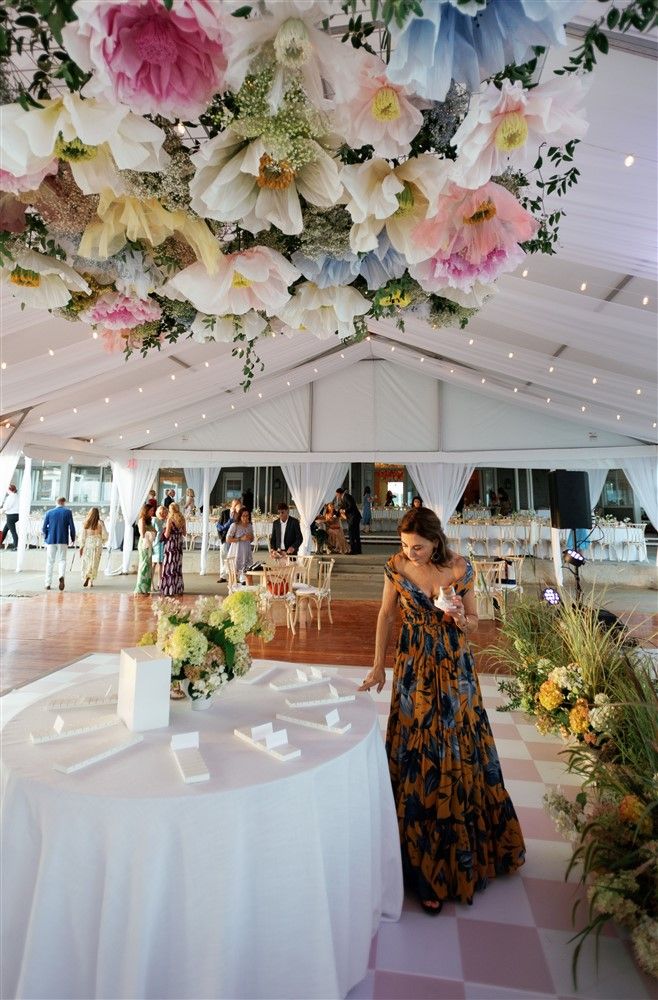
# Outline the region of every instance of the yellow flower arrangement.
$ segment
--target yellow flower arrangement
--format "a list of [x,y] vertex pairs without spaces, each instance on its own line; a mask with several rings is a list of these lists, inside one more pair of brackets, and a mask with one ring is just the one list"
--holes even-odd
[[579,735],[584,733],[588,730],[590,725],[589,714],[589,707],[586,699],[579,699],[569,713],[569,726],[572,733]]
[[563,701],[563,693],[553,681],[547,680],[540,686],[538,694],[538,700],[542,707],[549,711],[553,711],[561,705]]

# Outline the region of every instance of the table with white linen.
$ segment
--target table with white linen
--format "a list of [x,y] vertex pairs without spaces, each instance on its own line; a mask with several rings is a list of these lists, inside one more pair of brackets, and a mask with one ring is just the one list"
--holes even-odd
[[[534,519],[529,521],[510,520],[480,521],[471,520],[465,523],[449,523],[446,527],[446,534],[450,542],[463,554],[470,552],[476,556],[500,557],[512,554],[531,555],[537,558],[548,559],[551,555],[551,524]],[[588,546],[582,548],[588,560],[647,561],[647,550],[644,532],[646,525],[625,524],[596,525],[591,529]],[[560,529],[560,545],[562,549],[572,544],[573,537],[570,529]]]
[[[365,976],[371,939],[382,916],[397,920],[401,910],[402,886],[398,831],[387,765],[374,702],[365,693],[340,706],[341,719],[352,722],[352,730],[341,736],[288,724],[289,740],[303,751],[300,758],[282,763],[236,739],[232,729],[273,720],[276,712],[286,710],[284,694],[268,688],[272,675],[254,685],[229,684],[206,712],[193,712],[189,702],[171,704],[171,727],[145,733],[142,744],[68,776],[53,770],[53,762],[94,744],[94,734],[38,745],[29,743],[29,730],[49,728],[57,714],[43,697],[14,716],[4,728],[2,836],[3,996],[54,998],[340,998]],[[200,748],[212,776],[208,782],[184,785],[169,747],[172,733],[199,730]],[[103,693],[108,683],[108,674],[65,688],[67,696]],[[118,669],[118,656],[94,654],[111,662],[108,669]],[[341,690],[355,685],[337,675],[335,682]],[[99,708],[84,711],[85,715],[108,712]],[[95,656],[72,666],[81,669]]]

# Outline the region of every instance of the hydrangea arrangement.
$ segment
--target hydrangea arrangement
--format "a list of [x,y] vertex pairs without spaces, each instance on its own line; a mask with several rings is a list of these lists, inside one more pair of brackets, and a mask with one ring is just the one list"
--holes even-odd
[[[564,74],[537,83],[533,75],[542,46],[565,44],[564,24],[580,6],[580,0],[389,0],[361,6],[360,0],[264,0],[249,7],[230,0],[24,0],[0,12],[0,81],[3,97],[0,245],[1,279],[22,303],[92,325],[107,348],[146,352],[182,337],[234,340],[248,384],[254,373],[254,343],[265,334],[350,338],[364,334],[368,320],[417,310],[435,326],[464,325],[494,291],[498,276],[515,268],[527,251],[553,252],[560,212],[545,209],[543,193],[563,194],[579,175],[571,164],[576,143],[585,133],[583,76],[607,42],[597,22]],[[16,70],[12,60],[29,49],[38,68],[30,82]],[[568,163],[567,174],[541,178],[543,159],[558,171]],[[642,10],[627,25],[644,28]]]
[[267,642],[273,638],[275,629],[267,609],[267,604],[251,592],[238,592],[223,599],[216,597],[200,597],[192,607],[175,598],[161,598],[154,602],[156,627],[142,636],[139,645],[155,645],[172,658],[172,683],[179,687],[179,682],[188,681],[187,692],[192,700],[208,698],[224,684],[236,677],[244,675],[251,667],[251,657],[246,641],[248,636],[258,637]]

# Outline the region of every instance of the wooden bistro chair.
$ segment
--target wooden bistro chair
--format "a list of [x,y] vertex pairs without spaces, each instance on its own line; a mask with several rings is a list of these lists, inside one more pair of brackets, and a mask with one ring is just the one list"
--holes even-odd
[[246,585],[239,582],[236,569],[236,561],[234,556],[232,557],[227,557],[224,562],[226,576],[228,584],[228,595],[238,590],[243,591],[258,593],[262,591],[262,585]]
[[472,560],[475,577],[474,594],[475,595],[478,618],[485,620],[494,620],[503,598],[500,579],[503,565],[500,561],[478,561]]
[[267,564],[264,569],[264,576],[265,596],[272,610],[277,606],[283,607],[285,611],[287,628],[292,631],[293,637],[296,633],[295,629],[297,610],[297,602],[296,593],[293,588],[293,575],[296,569],[296,563],[285,563],[281,559],[277,565]]
[[317,585],[313,586],[309,584],[299,584],[295,591],[298,608],[306,607],[312,620],[312,607],[314,603],[317,611],[317,624],[318,632],[321,628],[321,610],[323,602],[326,601],[327,611],[329,622],[333,624],[331,612],[331,576],[335,560],[326,558],[318,558],[317,563]]

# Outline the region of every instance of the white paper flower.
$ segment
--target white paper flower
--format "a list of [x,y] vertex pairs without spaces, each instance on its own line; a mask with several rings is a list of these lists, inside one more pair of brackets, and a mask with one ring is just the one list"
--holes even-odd
[[350,244],[353,252],[358,253],[376,249],[380,232],[385,227],[391,243],[396,250],[408,257],[414,245],[413,233],[418,224],[426,217],[430,204],[434,204],[449,177],[450,165],[432,154],[422,154],[395,167],[382,159],[374,159],[361,164],[345,166],[339,175],[347,194],[346,207],[354,222],[350,235]]
[[229,315],[210,316],[199,312],[196,317],[190,329],[194,340],[201,343],[217,341],[229,343],[233,343],[238,332],[243,333],[248,340],[255,339],[261,335],[267,327],[267,320],[258,313],[252,310],[241,316]]
[[322,288],[307,280],[295,288],[294,294],[286,306],[277,313],[282,322],[295,331],[308,332],[320,339],[326,339],[337,333],[340,338],[344,339],[354,334],[354,318],[367,312],[370,307],[370,302],[351,286],[333,286]]
[[204,145],[192,159],[198,169],[190,184],[191,208],[203,217],[226,222],[239,220],[242,227],[255,234],[274,225],[288,235],[301,234],[303,223],[299,195],[312,205],[328,208],[336,204],[342,191],[337,163],[316,143],[317,158],[296,171],[285,161],[277,161],[270,156],[261,140],[246,143],[228,129]]
[[68,93],[60,98],[42,101],[43,107],[25,111],[16,104],[3,109],[3,126],[0,153],[4,168],[17,176],[31,173],[42,168],[55,155],[68,161],[78,186],[84,194],[95,194],[108,187],[116,194],[125,193],[125,186],[117,171],[127,169],[150,172],[165,169],[170,157],[161,149],[165,136],[163,131],[149,121],[134,114],[125,106],[98,100],[84,100],[76,94]]
[[70,301],[72,291],[89,294],[90,288],[86,281],[72,268],[61,260],[32,251],[27,251],[19,255],[17,260],[10,262],[0,273],[0,281],[6,285],[11,295],[28,306],[44,309],[55,309],[66,305]]
[[487,84],[471,99],[470,110],[451,141],[459,153],[455,165],[455,181],[463,187],[478,188],[510,167],[524,171],[530,169],[537,157],[540,145],[545,141],[554,146],[560,146],[571,139],[581,139],[587,130],[582,104],[586,90],[582,79],[571,74],[554,78],[526,91],[518,80],[514,84],[505,79],[500,90],[492,83]]
[[264,247],[255,247],[247,251],[221,256],[216,274],[210,276],[201,263],[191,265],[172,278],[163,288],[163,294],[168,295],[171,289],[174,293],[171,297],[177,298],[181,295],[190,301],[200,312],[215,316],[242,315],[254,310],[264,310],[268,316],[276,314],[291,297],[287,287],[300,277],[300,272],[277,251]]
[[350,46],[343,45],[338,38],[316,27],[314,22],[322,12],[313,8],[308,15],[297,4],[284,0],[278,0],[275,4],[270,5],[262,16],[242,21],[240,31],[235,31],[227,46],[228,66],[226,77],[227,86],[233,90],[239,90],[249,72],[254,60],[267,44],[271,44],[275,62],[275,72],[268,99],[273,112],[278,109],[290,78],[300,79],[303,88],[312,104],[319,109],[327,110],[332,107],[332,102],[326,98],[327,90],[339,101],[347,101],[355,91],[357,83],[354,71],[355,61],[362,57]]

